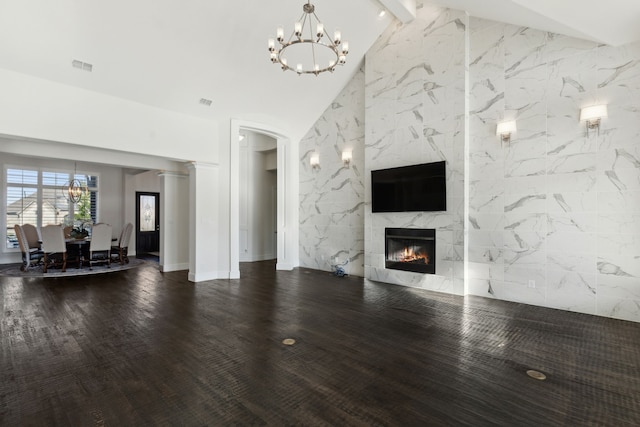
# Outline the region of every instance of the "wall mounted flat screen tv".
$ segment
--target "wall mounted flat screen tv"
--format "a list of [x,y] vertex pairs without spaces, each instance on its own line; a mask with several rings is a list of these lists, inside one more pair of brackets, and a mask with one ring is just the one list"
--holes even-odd
[[372,193],[372,212],[400,212],[423,211],[446,211],[446,186],[445,161],[371,171]]

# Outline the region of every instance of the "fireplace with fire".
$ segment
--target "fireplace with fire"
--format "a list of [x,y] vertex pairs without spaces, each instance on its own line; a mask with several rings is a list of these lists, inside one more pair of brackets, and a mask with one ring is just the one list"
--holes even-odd
[[385,267],[388,269],[393,269],[431,274],[435,274],[435,229],[385,228]]

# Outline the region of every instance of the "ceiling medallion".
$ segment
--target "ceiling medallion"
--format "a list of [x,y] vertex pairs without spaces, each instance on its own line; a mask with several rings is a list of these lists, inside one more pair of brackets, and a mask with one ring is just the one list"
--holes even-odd
[[[336,30],[332,38],[315,13],[315,7],[310,1],[303,5],[303,13],[299,20],[294,24],[294,30],[289,38],[285,40],[283,27],[277,28],[276,39],[268,39],[268,47],[271,63],[279,63],[283,71],[290,70],[295,72],[299,75],[304,74],[319,74],[327,71],[334,72],[336,65],[345,65],[349,47],[347,42],[342,42],[340,30]],[[276,47],[276,40],[279,44],[279,48]],[[294,68],[288,64],[296,64]]]

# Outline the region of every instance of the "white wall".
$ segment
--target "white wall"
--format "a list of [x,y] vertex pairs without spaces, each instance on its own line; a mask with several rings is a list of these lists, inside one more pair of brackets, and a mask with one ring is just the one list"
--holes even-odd
[[252,261],[276,259],[275,237],[275,233],[277,198],[277,175],[275,171],[266,170],[266,153],[254,151],[252,156],[253,158],[253,163],[256,167],[253,174],[253,185],[251,209],[251,224],[249,236],[250,249],[249,253]]
[[160,207],[160,256],[159,260],[161,271],[165,272],[170,271],[185,270],[189,269],[189,210],[184,208],[189,206],[189,182],[188,175],[169,172],[163,172],[159,174],[161,180]]
[[218,130],[216,122],[196,118],[86,90],[0,69],[0,118],[0,134],[83,145],[93,147],[106,147],[124,152],[149,153],[158,156],[183,160],[217,161],[218,156],[217,147]]
[[[112,225],[114,237],[118,237],[122,226],[123,201],[121,192],[122,184],[122,169],[93,163],[82,162],[77,164],[77,171],[95,173],[99,174],[98,211],[98,220]],[[54,170],[73,171],[76,166],[75,162],[67,160],[45,159],[34,157],[27,157],[10,154],[2,153],[0,160],[0,184],[3,199],[0,209],[0,216],[3,226],[0,232],[0,238],[2,242],[2,248],[0,252],[0,264],[20,262],[20,256],[19,251],[6,249],[6,239],[4,223],[6,216],[6,209],[4,200],[6,200],[5,179],[6,175],[5,168],[9,166],[23,167],[50,168]]]
[[[188,279],[195,282],[223,278],[231,278],[229,263],[230,256],[228,234],[225,239],[220,236],[221,230],[228,227],[229,221],[229,205],[221,206],[220,200],[224,197],[221,193],[228,193],[228,189],[225,191],[221,182],[221,168],[216,164],[194,162],[189,165],[189,268]],[[220,218],[224,215],[224,219]]]

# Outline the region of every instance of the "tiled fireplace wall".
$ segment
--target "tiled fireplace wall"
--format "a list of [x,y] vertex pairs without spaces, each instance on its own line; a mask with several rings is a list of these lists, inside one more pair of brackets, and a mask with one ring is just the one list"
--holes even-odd
[[[432,7],[418,7],[417,19],[410,24],[388,29],[366,54],[365,128],[365,278],[458,294],[463,294],[464,169],[465,153],[465,63],[466,15],[462,12]],[[447,178],[447,212],[371,213],[370,170],[438,161],[446,160]],[[385,269],[385,227],[427,228],[436,229],[436,275],[431,275]]]
[[[352,258],[352,272],[372,279],[459,294],[464,293],[631,320],[640,321],[640,43],[615,48],[536,30],[467,17],[464,13],[418,3],[417,20],[388,29],[367,53],[363,73],[359,73],[309,133],[301,146],[301,264],[308,267],[329,269],[328,257],[337,254]],[[443,213],[372,214],[370,207],[370,170],[440,160],[447,160],[448,211]],[[437,228],[437,275],[384,271],[384,227]],[[584,124],[579,122],[579,108],[596,103],[608,103],[609,117],[602,122],[600,133],[586,134]],[[517,119],[518,130],[509,144],[502,144],[495,134],[496,123],[502,119]],[[346,173],[338,159],[342,140],[353,144],[355,168]],[[322,169],[314,174],[307,166],[311,150],[320,150]],[[468,244],[468,277],[464,277],[464,245]]]

